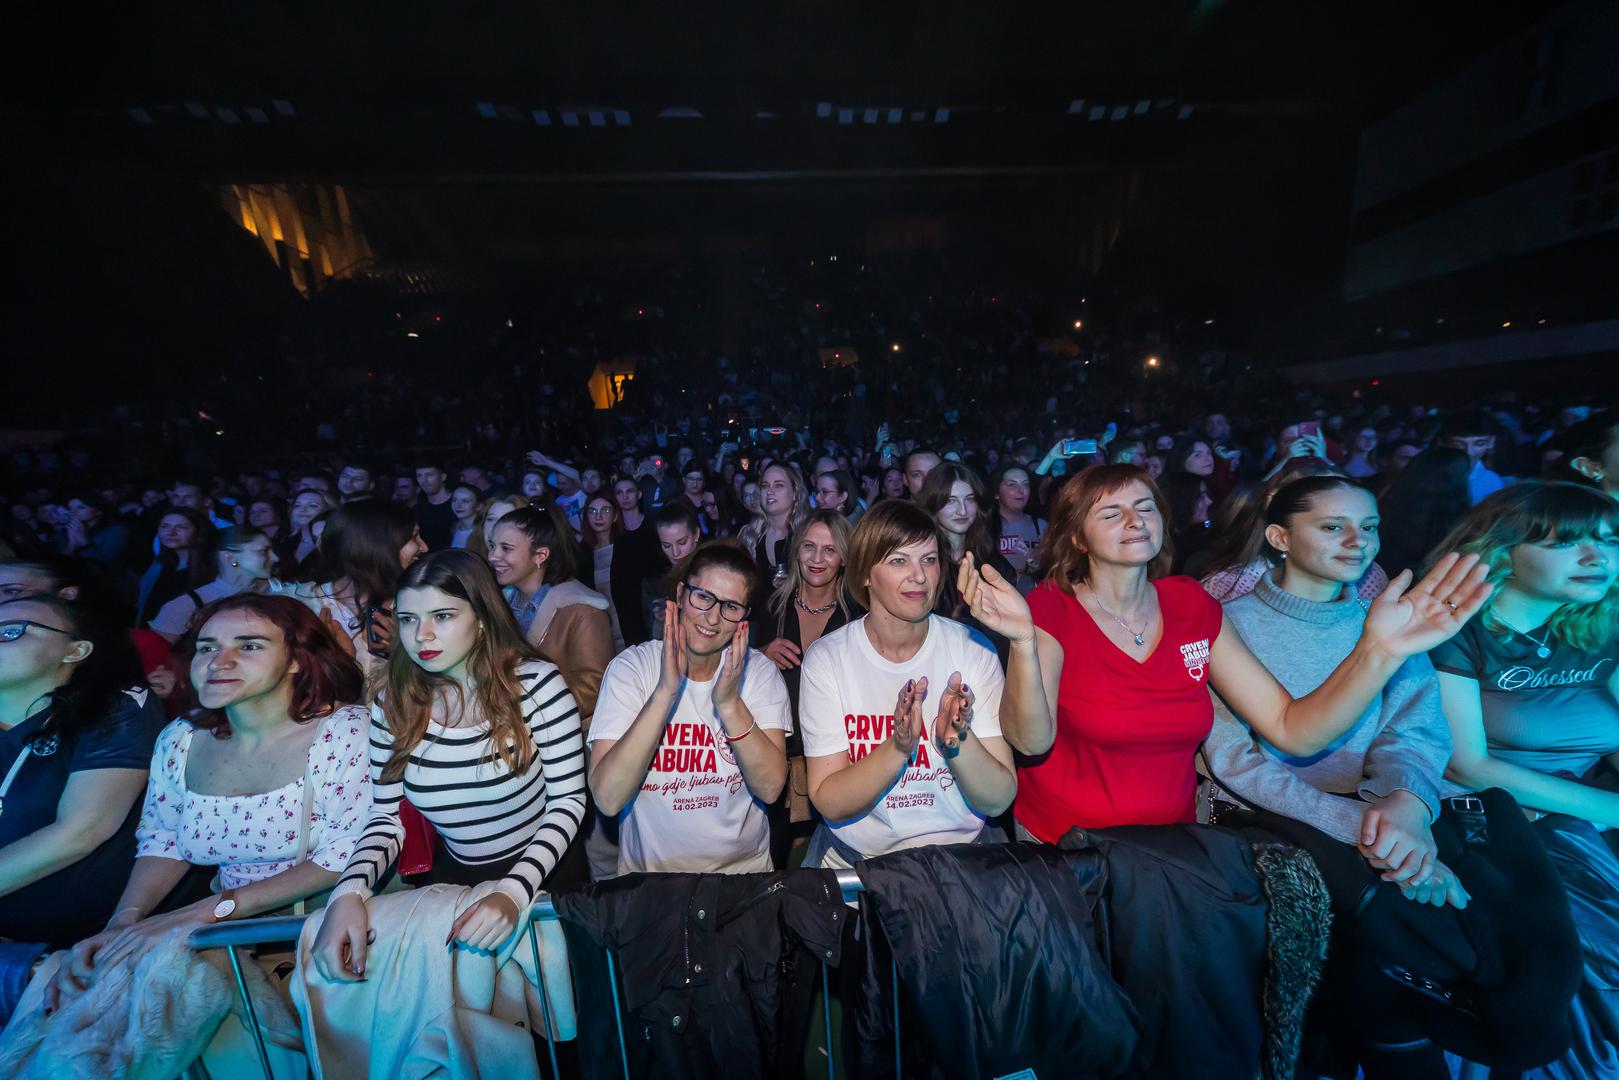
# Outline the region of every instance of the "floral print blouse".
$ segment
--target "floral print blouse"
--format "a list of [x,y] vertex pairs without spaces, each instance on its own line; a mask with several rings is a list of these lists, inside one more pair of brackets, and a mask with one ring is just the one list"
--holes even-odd
[[[197,729],[183,718],[167,725],[158,738],[137,836],[137,857],[154,856],[219,867],[220,888],[237,888],[275,875],[294,866],[299,843],[304,776],[270,792],[247,795],[215,795],[189,791],[185,785],[186,763]],[[328,871],[341,872],[347,864],[372,809],[368,741],[371,717],[362,706],[343,706],[318,722],[322,728],[310,745],[308,774],[316,788],[309,802],[308,858]]]

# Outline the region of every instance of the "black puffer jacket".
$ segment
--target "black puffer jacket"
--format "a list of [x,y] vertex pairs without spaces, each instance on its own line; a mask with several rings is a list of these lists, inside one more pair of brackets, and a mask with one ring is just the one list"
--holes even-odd
[[900,1070],[907,1076],[990,1078],[1032,1069],[1036,1076],[1109,1077],[1124,1073],[1138,1049],[1136,1010],[1110,974],[1098,946],[1094,911],[1104,892],[1102,860],[1092,856],[1066,854],[1050,846],[1019,845],[926,846],[862,862],[857,866],[866,890],[861,899],[865,934],[863,956],[846,956],[845,963],[864,965],[857,1001],[845,1000],[844,1024],[855,1026],[855,1045],[846,1046],[850,1074],[864,1078],[895,1076],[891,963],[897,966],[901,999]]
[[838,964],[842,930],[853,914],[843,903],[835,873],[806,870],[772,874],[634,874],[553,897],[567,940],[577,996],[582,1069],[586,1078],[623,1078],[613,995],[604,948],[614,956],[630,1077],[793,1077],[802,1075],[806,1031],[814,994],[820,987],[820,963]]

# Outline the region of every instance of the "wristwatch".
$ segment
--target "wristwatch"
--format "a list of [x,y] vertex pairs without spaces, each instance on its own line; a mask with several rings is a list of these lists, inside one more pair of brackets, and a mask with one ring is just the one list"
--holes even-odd
[[226,921],[237,911],[238,904],[235,898],[237,890],[232,888],[222,890],[220,897],[213,910],[213,917],[215,922]]

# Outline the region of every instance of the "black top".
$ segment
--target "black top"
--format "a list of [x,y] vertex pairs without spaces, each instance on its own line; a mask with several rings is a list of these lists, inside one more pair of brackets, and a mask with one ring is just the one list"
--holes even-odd
[[418,497],[414,510],[422,538],[431,550],[435,551],[450,548],[457,520],[449,499],[434,505],[423,495]]
[[[0,848],[54,823],[62,794],[72,773],[100,769],[149,769],[157,736],[167,721],[155,696],[143,688],[118,693],[110,703],[107,719],[66,746],[56,737],[40,738],[49,709],[0,733],[0,778],[7,772],[30,742],[34,749],[20,769],[0,808]],[[142,804],[137,798],[117,832],[83,859],[0,899],[0,937],[19,941],[44,942],[56,948],[66,948],[105,927],[132,869],[135,856],[135,832]]]

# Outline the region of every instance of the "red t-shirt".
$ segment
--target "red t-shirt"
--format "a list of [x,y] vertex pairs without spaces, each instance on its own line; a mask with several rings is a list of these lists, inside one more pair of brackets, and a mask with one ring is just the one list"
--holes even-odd
[[1053,636],[1064,649],[1053,749],[1037,764],[1019,770],[1015,817],[1037,838],[1054,844],[1071,826],[1094,828],[1131,824],[1185,823],[1195,821],[1195,752],[1212,727],[1213,711],[1207,684],[1210,650],[1222,626],[1222,607],[1191,577],[1169,577],[1156,582],[1164,634],[1153,652],[1139,664],[1109,640],[1071,592],[1045,582],[1027,597],[1035,625]]

